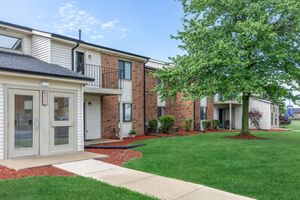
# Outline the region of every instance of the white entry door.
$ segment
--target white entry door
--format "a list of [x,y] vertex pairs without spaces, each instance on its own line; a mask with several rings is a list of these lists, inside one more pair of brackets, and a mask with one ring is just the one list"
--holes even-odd
[[39,91],[11,89],[10,89],[8,91],[8,146],[8,157],[13,158],[11,157],[31,156],[39,154]]
[[85,95],[85,138],[86,140],[99,139],[101,138],[101,100],[100,96]]

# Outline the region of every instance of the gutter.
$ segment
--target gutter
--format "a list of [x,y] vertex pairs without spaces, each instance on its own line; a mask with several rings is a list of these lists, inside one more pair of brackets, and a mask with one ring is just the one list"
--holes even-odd
[[73,72],[75,67],[74,64],[75,66],[74,59],[74,53],[75,49],[79,47],[81,39],[81,30],[79,30],[79,38],[76,42],[76,45],[71,49],[71,53],[72,63],[71,61],[72,65],[72,70]]
[[145,136],[147,134],[146,125],[146,64],[149,60],[150,59],[146,59],[146,61],[144,63],[144,73],[143,71],[144,77],[144,132]]

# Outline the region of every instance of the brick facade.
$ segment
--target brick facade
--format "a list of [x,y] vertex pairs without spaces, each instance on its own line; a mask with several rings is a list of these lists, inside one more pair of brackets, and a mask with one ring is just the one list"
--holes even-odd
[[214,103],[213,98],[209,97],[207,99],[207,119],[209,120],[213,120],[214,118]]
[[[119,130],[118,125],[118,96],[116,95],[114,96],[103,96],[102,99],[101,108],[102,114],[101,112],[102,136],[104,138],[113,138]],[[101,57],[101,66],[106,67],[118,69],[118,57],[114,56],[115,55],[103,54],[102,52]]]
[[[194,102],[189,100],[182,100],[182,94],[179,93],[174,101],[172,100],[167,100],[166,103],[166,114],[174,116],[176,120],[175,122],[175,126],[179,128],[180,130],[184,130],[184,120],[188,118],[193,119],[194,117]],[[191,130],[193,130],[193,124],[192,122],[192,126]]]
[[155,92],[153,90],[155,87],[157,83],[156,78],[155,78],[150,74],[154,71],[153,70],[147,69],[146,72],[146,93],[146,123],[148,123],[150,119],[157,119],[158,112],[157,103],[157,96]]
[[144,63],[140,61],[132,61],[132,129],[136,130],[138,135],[140,135],[144,134]]

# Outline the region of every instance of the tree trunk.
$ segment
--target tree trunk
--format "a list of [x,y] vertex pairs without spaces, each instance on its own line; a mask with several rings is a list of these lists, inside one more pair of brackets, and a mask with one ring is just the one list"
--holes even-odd
[[242,129],[240,134],[243,135],[249,135],[251,134],[249,130],[249,120],[248,116],[249,114],[249,104],[250,94],[243,94],[242,99]]

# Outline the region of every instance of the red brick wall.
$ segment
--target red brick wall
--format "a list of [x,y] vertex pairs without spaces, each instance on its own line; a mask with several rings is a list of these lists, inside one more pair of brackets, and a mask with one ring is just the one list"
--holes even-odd
[[[194,111],[193,101],[188,100],[182,100],[182,96],[179,92],[175,101],[169,100],[166,101],[166,112],[168,115],[172,115],[176,118],[175,125],[177,127],[181,130],[184,130],[184,119],[190,118],[193,119],[193,115]],[[193,125],[192,128],[193,130]]]
[[207,119],[209,120],[213,120],[214,118],[214,105],[213,98],[209,97],[207,99]]
[[146,72],[146,110],[146,122],[148,123],[150,119],[157,119],[157,100],[157,96],[155,92],[153,90],[155,87],[157,83],[156,78],[155,78],[150,74],[154,71],[152,70],[147,69]]
[[[118,96],[116,95],[114,96],[103,96],[102,99],[101,107],[102,115],[101,113],[102,127],[102,137],[105,138],[111,138],[115,136],[116,132],[118,132],[119,131],[118,126]],[[118,57],[117,57],[113,55],[103,54],[102,52],[101,57],[101,66],[105,67],[109,67],[118,69]]]
[[140,61],[132,61],[132,128],[137,131],[138,135],[144,134],[144,63]]
[[196,101],[195,102],[195,108],[194,106],[195,111],[194,109],[195,114],[194,129],[196,130],[200,130],[201,126],[200,121],[201,120],[200,117],[200,106],[201,102],[202,101],[198,100]]

